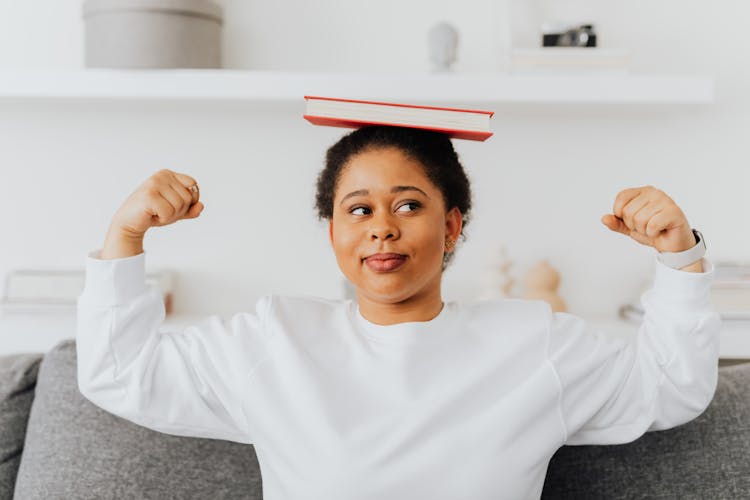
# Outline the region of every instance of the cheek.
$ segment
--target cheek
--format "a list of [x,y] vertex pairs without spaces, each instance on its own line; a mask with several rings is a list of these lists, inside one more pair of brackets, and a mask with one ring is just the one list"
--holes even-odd
[[442,254],[444,247],[445,241],[443,233],[440,229],[444,223],[442,219],[435,218],[428,224],[422,225],[420,229],[420,239],[426,247],[429,247],[431,251]]
[[436,261],[442,262],[444,252],[445,248],[445,242],[444,240],[437,231],[433,231],[430,236],[430,249],[431,255],[434,259]]
[[334,223],[333,228],[331,232],[333,240],[332,245],[337,258],[338,259],[351,257],[353,253],[356,254],[357,245],[358,241],[355,232],[340,223],[338,224]]

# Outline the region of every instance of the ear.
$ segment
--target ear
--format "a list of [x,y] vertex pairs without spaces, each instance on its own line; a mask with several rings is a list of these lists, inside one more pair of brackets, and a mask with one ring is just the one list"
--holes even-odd
[[462,215],[458,207],[454,207],[446,213],[446,226],[445,228],[446,236],[453,240],[458,240],[459,236],[460,236],[463,224],[463,220]]
[[331,245],[333,245],[333,221],[331,220],[329,220],[329,237]]

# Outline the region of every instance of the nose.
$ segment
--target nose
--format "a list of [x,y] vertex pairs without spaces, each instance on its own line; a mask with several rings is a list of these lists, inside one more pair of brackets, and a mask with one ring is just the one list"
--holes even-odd
[[372,223],[369,229],[369,233],[371,241],[379,240],[397,239],[400,235],[398,228],[392,218],[387,215],[382,215],[378,217],[373,217],[371,221]]

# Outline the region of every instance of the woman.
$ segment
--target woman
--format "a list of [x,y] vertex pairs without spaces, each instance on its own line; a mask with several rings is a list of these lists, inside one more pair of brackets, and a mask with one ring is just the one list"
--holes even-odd
[[603,224],[657,250],[655,284],[642,298],[646,316],[636,339],[627,342],[600,335],[574,314],[554,313],[546,302],[513,299],[484,301],[442,302],[440,278],[468,221],[471,205],[469,182],[447,135],[411,128],[369,126],[350,132],[328,150],[325,167],[318,179],[317,210],[329,223],[330,241],[340,269],[357,290],[356,301],[273,295],[259,299],[254,313],[238,313],[226,322],[215,316],[179,332],[159,331],[165,312],[160,292],[145,285],[144,235],[149,228],[198,217],[203,209],[196,181],[189,176],[162,169],[140,186],[115,213],[102,249],[89,253],[85,289],[79,298],[77,339],[79,387],[94,404],[133,422],[167,434],[223,439],[254,444],[263,476],[265,499],[372,499],[539,498],[549,460],[562,444],[628,443],[645,432],[677,426],[699,416],[712,399],[717,379],[719,318],[708,302],[713,266],[697,252],[695,235],[680,208],[664,193],[650,186],[624,190],[615,197],[613,213],[602,217]]

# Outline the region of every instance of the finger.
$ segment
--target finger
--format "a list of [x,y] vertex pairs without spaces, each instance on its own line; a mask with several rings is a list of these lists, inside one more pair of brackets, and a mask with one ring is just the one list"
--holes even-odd
[[193,204],[199,201],[200,197],[199,194],[199,190],[197,182],[193,177],[183,174],[175,173],[174,176],[177,181],[177,183],[180,187],[185,189],[190,195],[190,204]]
[[173,215],[176,217],[180,217],[189,207],[189,205],[185,206],[185,204],[182,198],[179,193],[178,193],[168,184],[160,186],[160,194],[173,206],[175,214]]
[[669,215],[667,211],[662,209],[652,215],[647,224],[645,230],[645,234],[650,238],[656,238],[662,231],[666,229],[669,222]]
[[169,224],[175,213],[175,208],[169,200],[168,200],[160,193],[152,198],[150,211],[152,215],[152,221],[154,224],[159,226]]
[[663,207],[651,201],[649,201],[637,212],[633,214],[633,229],[639,233],[645,235],[646,233],[646,226],[651,218],[657,213],[661,211]]
[[640,188],[629,188],[623,190],[618,193],[615,199],[613,206],[613,215],[623,220],[623,209],[627,204],[629,202],[640,194],[642,189]]
[[603,216],[601,220],[610,230],[618,232],[630,236],[630,231],[623,221],[611,214],[608,214]]
[[180,185],[176,186],[170,185],[169,188],[178,198],[179,200],[177,207],[177,217],[180,218],[186,214],[193,203],[191,194],[184,186]]
[[193,185],[197,184],[197,181],[192,177],[188,175],[175,172],[174,171],[173,175],[178,182],[183,185],[187,188]]
[[196,182],[196,184],[187,189],[191,197],[191,204],[194,204],[198,202],[200,198],[200,194],[198,185]]
[[202,212],[204,208],[204,206],[202,202],[197,202],[196,204],[192,205],[184,217],[184,218],[189,219],[195,218],[199,216]]
[[626,225],[632,230],[636,230],[636,226],[634,216],[641,210],[648,205],[649,199],[641,193],[639,195],[629,201],[622,209],[622,218]]
[[639,233],[650,237],[648,233],[649,231],[648,226],[652,219],[658,214],[664,212],[665,216],[668,212],[668,207],[663,204],[658,202],[654,203],[653,202],[648,204],[649,205],[635,216],[635,223]]
[[191,205],[198,201],[196,196],[190,190],[180,183],[174,183],[169,185],[180,197],[184,205],[184,209],[181,214],[183,214],[187,212]]

